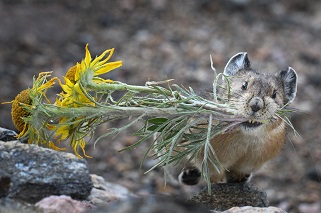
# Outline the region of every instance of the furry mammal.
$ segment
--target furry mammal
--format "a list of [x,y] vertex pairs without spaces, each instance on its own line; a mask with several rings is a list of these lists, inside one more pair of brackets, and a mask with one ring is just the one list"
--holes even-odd
[[[211,140],[211,144],[215,151],[222,166],[219,167],[220,172],[217,172],[213,167],[210,173],[211,183],[224,181],[231,182],[242,182],[247,181],[251,174],[258,169],[267,161],[273,158],[279,153],[285,142],[286,128],[285,122],[280,118],[275,115],[278,110],[294,100],[297,90],[297,75],[294,69],[289,67],[273,75],[269,75],[260,73],[251,68],[250,62],[246,53],[242,52],[237,54],[230,59],[224,69],[224,75],[229,76],[230,86],[230,97],[226,96],[224,91],[218,91],[220,98],[227,100],[235,105],[240,115],[248,119],[232,131],[227,133],[218,135]],[[185,184],[192,185],[197,184],[201,178],[200,168],[203,157],[203,152],[192,162],[182,160],[178,165],[169,168],[169,172],[181,182]]]

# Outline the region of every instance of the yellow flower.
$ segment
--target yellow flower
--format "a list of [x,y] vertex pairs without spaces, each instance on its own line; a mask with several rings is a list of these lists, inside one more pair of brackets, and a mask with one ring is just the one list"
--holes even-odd
[[100,84],[101,83],[110,83],[114,81],[107,79],[104,79],[97,76],[108,72],[121,66],[122,66],[122,61],[108,62],[114,52],[113,48],[105,51],[94,59],[92,59],[90,52],[88,49],[88,43],[85,49],[86,51],[85,58],[80,62],[70,68],[64,77],[64,84],[59,81],[63,91],[59,96],[56,102],[57,106],[70,107],[77,107],[86,106],[90,105],[95,106],[95,101],[93,96],[88,92],[86,87],[94,83]]
[[[27,106],[31,107],[30,106],[32,105],[32,101],[29,95],[30,93],[30,89],[27,89],[20,92],[11,103],[12,103],[12,107],[11,112],[12,120],[14,124],[18,131],[24,134],[25,131],[27,127],[25,121],[24,123],[23,118],[27,117],[30,115],[30,111],[25,108]],[[22,105],[24,104],[25,106]]]
[[85,147],[86,143],[84,139],[84,137],[89,133],[85,131],[87,130],[82,130],[84,125],[81,118],[76,118],[71,120],[74,120],[70,122],[68,118],[62,118],[57,125],[57,127],[55,130],[55,134],[58,139],[58,143],[65,140],[70,139],[70,144],[74,152],[77,157],[82,158],[82,157],[78,152],[79,146],[82,150],[82,152],[85,157],[91,158],[91,156],[88,156],[85,151]]
[[59,136],[60,136],[60,140],[64,140],[68,138],[69,134],[70,125],[61,125],[60,127],[60,124],[66,123],[67,119],[68,118],[63,118],[59,121],[58,128],[56,130],[56,135]]
[[72,107],[78,107],[86,105],[96,105],[93,101],[89,99],[90,95],[86,93],[79,82],[74,82],[70,80],[66,77],[64,77],[65,83],[66,84],[62,84],[59,80],[62,90],[63,88],[63,92],[59,94],[59,96],[56,102],[57,106]]
[[[114,48],[106,50],[102,54],[98,56],[93,60],[91,56],[91,54],[88,48],[88,43],[85,48],[86,52],[84,60],[82,60],[80,64],[77,64],[77,70],[75,73],[75,79],[76,81],[80,79],[82,74],[88,72],[93,71],[93,77],[96,76],[101,75],[117,68],[121,66],[122,66],[122,61],[110,62],[107,61],[111,58],[112,54],[113,56]],[[108,56],[104,59],[103,59],[106,55]]]
[[[83,60],[70,68],[64,77],[64,84],[60,80],[59,82],[63,92],[59,94],[56,100],[56,105],[65,108],[70,108],[72,115],[72,108],[78,108],[91,106],[95,106],[97,102],[96,103],[95,97],[92,93],[97,91],[91,91],[90,86],[94,84],[111,83],[114,81],[108,79],[104,79],[98,76],[108,72],[121,66],[122,66],[122,61],[108,62],[114,52],[113,48],[105,51],[94,59],[92,58],[87,43],[85,50],[86,50],[85,57]],[[86,128],[88,123],[90,122],[90,119],[82,117],[72,116],[67,117],[61,117],[55,129],[53,129],[55,136],[59,142],[69,139],[71,147],[73,148],[75,154],[79,157],[81,157],[78,152],[79,147],[82,151],[84,156],[89,157],[85,152],[85,147],[86,143],[84,138],[91,133],[90,129]]]
[[39,142],[43,144],[47,144],[51,141],[47,141],[48,138],[47,135],[46,123],[41,119],[41,116],[38,110],[40,110],[39,107],[43,106],[42,103],[44,98],[49,104],[50,102],[46,96],[46,92],[55,82],[56,78],[54,78],[47,80],[51,73],[52,72],[41,72],[36,79],[34,77],[33,88],[24,90],[18,94],[12,102],[12,109],[11,113],[13,122],[16,127],[20,132],[18,138],[24,137],[28,138],[28,143],[34,143],[38,144]]
[[[83,156],[87,157],[85,150],[86,143],[85,138],[93,133],[95,126],[96,118],[84,115],[80,116],[75,113],[76,107],[79,113],[82,107],[98,107],[96,98],[101,91],[94,86],[101,86],[105,83],[112,83],[113,81],[108,79],[104,79],[99,76],[121,66],[123,61],[109,62],[109,61],[115,49],[110,49],[105,51],[100,55],[93,59],[88,49],[88,45],[86,45],[85,59],[70,68],[64,77],[64,83],[57,78],[47,79],[51,74],[51,72],[46,72],[40,73],[38,77],[34,79],[33,88],[22,91],[12,102],[12,116],[15,125],[20,132],[19,137],[24,137],[28,138],[29,143],[43,144],[55,150],[63,150],[56,146],[51,140],[53,137],[59,145],[61,141],[70,140],[70,144],[74,152],[79,157],[83,157],[79,154],[79,150],[82,150]],[[46,95],[47,90],[52,87],[57,79],[62,89],[61,93],[57,95],[55,104],[51,104]],[[49,104],[42,103],[45,99]]]

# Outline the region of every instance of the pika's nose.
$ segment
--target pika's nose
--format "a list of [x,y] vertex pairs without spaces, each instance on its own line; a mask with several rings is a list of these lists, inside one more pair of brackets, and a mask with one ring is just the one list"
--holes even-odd
[[249,105],[251,108],[253,112],[257,112],[262,109],[264,104],[262,99],[258,97],[254,97],[250,100]]

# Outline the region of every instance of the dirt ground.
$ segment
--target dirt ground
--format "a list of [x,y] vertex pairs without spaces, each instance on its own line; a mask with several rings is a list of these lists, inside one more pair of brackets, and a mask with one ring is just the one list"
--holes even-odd
[[[54,70],[54,75],[61,77],[70,66],[84,57],[84,47],[87,42],[93,55],[100,54],[103,50],[115,47],[114,60],[123,60],[123,67],[108,74],[108,78],[128,83],[141,85],[150,80],[162,80],[173,77],[176,84],[190,86],[199,92],[211,86],[212,72],[210,68],[209,54],[213,56],[216,69],[221,71],[229,58],[238,52],[247,51],[254,68],[262,72],[273,73],[291,65],[299,75],[297,98],[291,106],[299,110],[292,117],[292,121],[301,137],[296,137],[289,128],[288,141],[281,154],[257,173],[251,181],[267,193],[271,205],[283,208],[289,212],[319,212],[321,203],[321,115],[321,76],[320,72],[321,64],[321,5],[320,1],[234,0],[202,0],[198,1],[142,0],[93,0],[42,0],[1,0],[0,8],[0,102],[12,100],[18,92],[32,85],[32,77],[42,71]],[[155,163],[152,159],[146,161],[139,172],[139,165],[146,147],[142,147],[130,152],[118,152],[118,150],[132,143],[138,138],[125,133],[97,144],[96,149],[90,143],[88,153],[95,158],[88,159],[91,172],[103,176],[109,181],[121,184],[142,195],[153,193],[187,196],[198,191],[203,186],[183,187],[170,182],[165,189],[162,169],[156,170],[144,175],[143,172]],[[10,105],[0,105],[0,127],[14,129],[10,116]]]

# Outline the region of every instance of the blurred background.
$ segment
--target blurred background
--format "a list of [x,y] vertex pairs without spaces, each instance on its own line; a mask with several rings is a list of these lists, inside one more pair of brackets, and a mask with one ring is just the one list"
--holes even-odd
[[[108,78],[132,84],[142,85],[149,80],[175,79],[176,84],[190,86],[195,90],[201,92],[212,85],[212,74],[209,57],[212,54],[216,69],[221,72],[229,58],[238,52],[247,51],[253,67],[261,72],[274,73],[291,65],[297,72],[299,77],[297,98],[291,106],[299,110],[292,117],[292,123],[301,136],[296,138],[290,128],[288,132],[288,141],[281,154],[274,160],[270,162],[250,180],[267,193],[271,205],[280,207],[290,212],[319,212],[321,203],[321,119],[321,71],[321,3],[316,0],[307,1],[295,0],[289,1],[267,0],[201,0],[197,1],[143,0],[55,0],[0,0],[0,102],[11,101],[21,90],[32,86],[32,77],[42,71],[54,71],[54,76],[62,77],[72,65],[84,57],[85,44],[88,43],[93,57],[106,49],[115,47],[114,60],[123,60],[123,67],[108,73]],[[141,147],[133,151],[119,153],[118,150],[135,142],[136,138],[128,133],[124,133],[99,142],[94,150],[92,143],[88,147],[88,152],[93,158],[88,160],[91,172],[102,176],[108,181],[120,184],[141,195],[160,194],[187,196],[198,191],[203,186],[185,187],[170,182],[164,187],[163,171],[159,169],[144,175],[144,171],[155,163],[152,159],[145,161],[141,170],[138,169],[146,147]],[[11,120],[10,105],[0,105],[0,126],[15,130]],[[107,128],[112,124],[107,124],[103,128]]]

